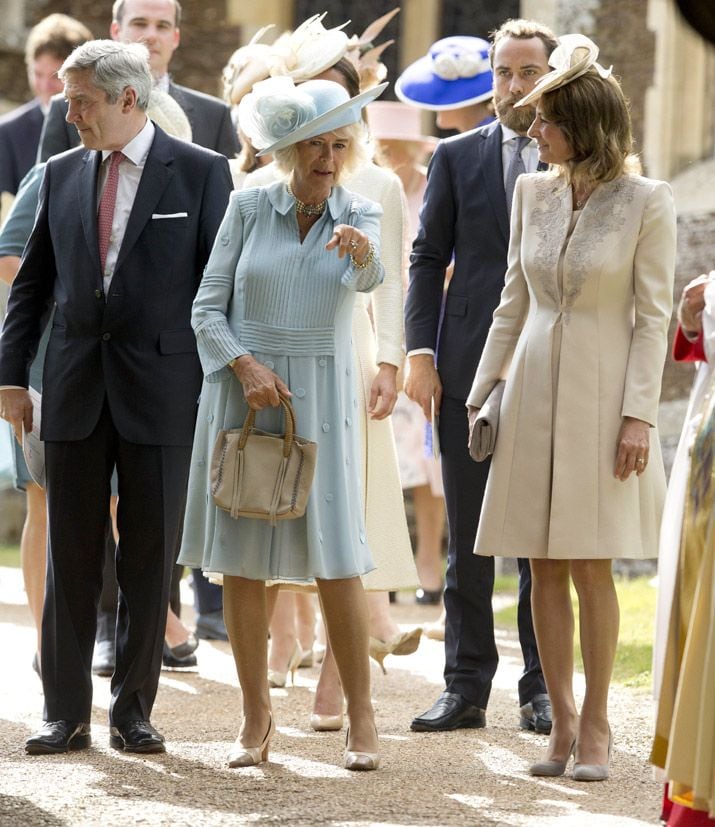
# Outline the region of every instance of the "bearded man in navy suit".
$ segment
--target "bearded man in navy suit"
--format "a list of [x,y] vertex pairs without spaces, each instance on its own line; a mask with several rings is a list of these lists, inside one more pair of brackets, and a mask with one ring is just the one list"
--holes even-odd
[[[439,433],[449,538],[445,593],[445,689],[432,707],[411,721],[414,731],[435,731],[486,726],[486,708],[498,660],[491,602],[494,579],[494,559],[472,553],[490,463],[474,463],[469,456],[466,400],[504,283],[507,264],[510,207],[507,191],[510,162],[518,150],[527,172],[536,171],[537,149],[524,137],[533,119],[533,110],[513,107],[550,68],[547,59],[558,43],[550,30],[531,20],[509,20],[493,34],[490,55],[494,80],[494,98],[498,121],[443,141],[433,155],[420,220],[420,229],[413,246],[406,309],[406,341],[410,366],[405,388],[407,395],[421,405],[428,419],[433,408],[439,415]],[[529,563],[520,559],[518,624],[525,669],[519,683],[520,727],[548,734],[551,728],[551,708],[542,673],[531,616]],[[454,271],[443,302],[445,270],[454,257]]]
[[117,631],[117,662],[111,685],[110,746],[132,752],[164,752],[164,739],[149,723],[158,684],[171,576],[182,519],[194,426],[202,374],[190,321],[191,306],[232,188],[225,157],[169,136],[147,119],[145,112],[152,86],[146,47],[98,39],[76,49],[59,70],[68,103],[68,121],[76,127],[84,146],[51,159],[46,168],[35,225],[13,285],[0,343],[0,413],[18,433],[32,426],[32,408],[27,390],[28,368],[37,347],[44,310],[53,303],[55,311],[44,369],[41,434],[45,444],[49,538],[48,574],[43,622],[42,676],[45,699],[45,725],[25,743],[30,754],[63,752],[89,746],[92,693],[91,668],[112,472],[116,465],[119,483],[117,574],[120,592]]

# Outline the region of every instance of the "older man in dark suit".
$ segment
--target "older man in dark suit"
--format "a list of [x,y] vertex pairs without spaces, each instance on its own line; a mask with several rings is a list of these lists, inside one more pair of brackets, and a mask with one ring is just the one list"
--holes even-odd
[[[494,34],[491,54],[497,122],[441,142],[431,162],[419,233],[413,247],[406,310],[406,336],[410,367],[406,390],[429,418],[432,406],[438,413],[443,476],[449,527],[449,545],[445,595],[445,689],[432,708],[414,719],[410,728],[419,732],[483,727],[486,723],[485,711],[498,661],[491,603],[494,578],[494,558],[474,556],[473,547],[489,463],[474,463],[469,456],[466,399],[504,282],[507,263],[510,200],[517,173],[536,170],[537,153],[525,136],[534,114],[512,106],[532,88],[538,78],[550,70],[547,60],[556,43],[553,33],[533,21],[509,20]],[[520,561],[519,631],[526,669],[519,683],[522,728],[550,732],[551,714],[534,635],[530,602],[530,574],[528,561]],[[445,270],[454,256],[454,270],[443,305]]]
[[202,375],[190,322],[191,305],[232,188],[227,161],[220,155],[168,136],[144,114],[152,85],[145,47],[100,39],[75,49],[60,71],[69,105],[67,118],[77,128],[84,146],[47,162],[36,222],[11,292],[0,346],[0,413],[19,432],[32,426],[32,407],[26,390],[29,364],[36,349],[44,308],[54,301],[55,313],[45,361],[42,407],[42,436],[45,441],[49,536],[49,563],[43,623],[42,676],[45,699],[45,725],[26,743],[31,754],[60,752],[89,746],[92,694],[91,667],[112,470],[117,466],[119,485],[117,576],[120,591],[117,631],[117,660],[109,712],[111,746],[133,752],[163,752],[164,740],[148,721],[158,685],[171,574],[182,519],[197,401]]
[[[193,142],[231,158],[239,151],[237,132],[231,120],[229,108],[221,100],[174,83],[169,76],[169,65],[173,55],[180,42],[181,6],[178,0],[116,0],[113,5],[110,35],[115,40],[123,42],[142,42],[149,50],[150,68],[155,86],[173,97],[183,109],[191,125]],[[227,639],[222,614],[222,596],[220,587],[209,582],[200,570],[194,570],[193,575],[197,621],[196,631],[197,637]],[[52,101],[44,126],[38,156],[40,162],[78,144],[77,130],[65,120],[66,102],[61,97]],[[104,609],[101,613],[102,622],[98,634],[100,645],[94,656],[100,674],[111,674],[114,661],[111,640],[106,640],[113,628],[113,617]],[[174,575],[172,607],[178,615],[180,608],[178,588],[181,569]]]

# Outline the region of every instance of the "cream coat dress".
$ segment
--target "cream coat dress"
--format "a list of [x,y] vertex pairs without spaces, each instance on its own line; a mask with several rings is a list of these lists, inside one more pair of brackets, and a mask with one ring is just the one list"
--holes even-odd
[[[365,512],[364,516],[368,541],[376,568],[362,579],[366,589],[377,591],[417,588],[419,584],[406,519],[391,418],[378,421],[368,419],[367,410],[371,386],[381,362],[401,367],[404,359],[403,285],[402,281],[404,237],[408,230],[407,209],[401,182],[394,173],[370,163],[362,167],[343,183],[348,190],[380,204],[383,209],[380,225],[381,260],[385,271],[384,282],[369,296],[360,294],[356,297],[352,332],[356,371],[361,379],[358,383],[358,403],[362,451],[361,473]],[[273,163],[250,174],[243,182],[244,187],[264,186],[278,179],[279,174]]]
[[[675,213],[670,188],[664,183],[629,174],[595,188],[574,226],[571,188],[556,174],[521,175],[515,191],[506,281],[467,403],[480,408],[497,380],[506,379],[497,437],[474,550],[481,555],[556,559],[656,557],[665,481],[656,422],[672,301],[675,251]],[[613,474],[618,434],[624,415],[650,422],[650,458],[644,473],[621,482]]]

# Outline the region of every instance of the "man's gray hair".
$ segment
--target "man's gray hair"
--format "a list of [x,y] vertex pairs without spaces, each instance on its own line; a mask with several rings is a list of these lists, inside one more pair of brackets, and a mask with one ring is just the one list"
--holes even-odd
[[91,40],[76,48],[65,61],[58,72],[58,78],[64,82],[67,72],[91,71],[93,85],[106,94],[109,103],[116,103],[123,91],[129,86],[136,91],[137,99],[137,108],[143,111],[147,108],[153,83],[149,67],[149,53],[146,47],[138,43],[122,43],[112,40]]

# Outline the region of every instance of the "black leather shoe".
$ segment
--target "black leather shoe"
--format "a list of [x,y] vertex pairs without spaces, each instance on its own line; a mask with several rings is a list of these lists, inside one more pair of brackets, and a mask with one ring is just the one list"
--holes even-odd
[[527,703],[520,708],[520,728],[527,730],[534,731],[541,734],[550,734],[552,726],[552,712],[551,703],[548,694],[541,693],[536,695]]
[[148,721],[132,721],[110,727],[110,747],[132,753],[157,753],[166,752],[164,738]]
[[[185,669],[192,668],[197,666],[197,658],[194,652],[195,646],[190,649],[191,641],[183,643],[176,647],[169,647],[165,640],[164,644],[162,658],[162,667],[166,669]],[[198,642],[194,636],[190,634],[190,638],[198,645]],[[177,654],[181,652],[185,654]]]
[[443,731],[461,728],[482,728],[486,726],[485,710],[470,704],[459,694],[444,691],[439,697],[431,709],[414,719],[411,724],[411,731]]
[[25,747],[27,753],[33,755],[65,753],[71,750],[78,750],[88,748],[91,744],[90,723],[73,722],[64,720],[45,722],[40,730],[27,739]]
[[207,613],[199,614],[196,619],[196,626],[195,633],[196,637],[202,639],[228,641],[228,637],[223,617],[222,609]]
[[116,657],[115,644],[114,640],[101,640],[96,641],[92,661],[92,673],[98,676],[105,677],[111,677],[114,672],[116,664]]

